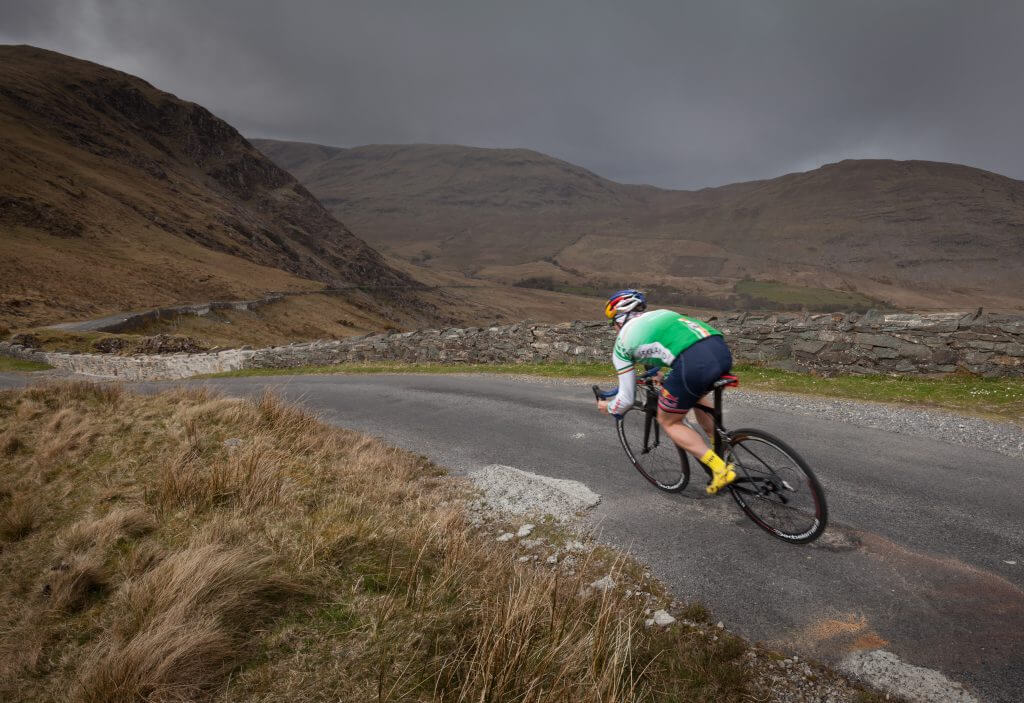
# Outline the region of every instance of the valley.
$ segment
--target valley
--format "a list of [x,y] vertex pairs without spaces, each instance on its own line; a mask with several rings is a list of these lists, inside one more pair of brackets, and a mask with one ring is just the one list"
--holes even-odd
[[[345,149],[310,144],[254,139],[253,144],[306,185],[327,207],[382,251],[428,267],[507,284],[563,290],[607,290],[624,285],[661,286],[682,304],[719,308],[754,307],[833,309],[884,307],[927,310],[984,306],[999,310],[1024,310],[1024,182],[961,165],[919,161],[855,160],[826,165],[813,171],[695,191],[675,191],[613,182],[572,164],[525,149],[488,149],[449,145],[372,145]],[[810,305],[780,291],[795,288],[809,289]],[[755,281],[768,296],[748,294]]]

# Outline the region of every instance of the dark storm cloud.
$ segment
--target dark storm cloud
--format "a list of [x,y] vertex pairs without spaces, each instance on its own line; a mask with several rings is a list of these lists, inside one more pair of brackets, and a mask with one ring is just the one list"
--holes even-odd
[[696,187],[772,176],[845,158],[917,158],[965,163],[1024,178],[1024,3],[987,1],[709,2],[452,2],[265,2],[234,0],[173,2],[0,0],[0,41],[40,45],[138,74],[161,88],[208,107],[247,134],[342,145],[419,142],[528,147],[577,163],[613,179],[678,187]]

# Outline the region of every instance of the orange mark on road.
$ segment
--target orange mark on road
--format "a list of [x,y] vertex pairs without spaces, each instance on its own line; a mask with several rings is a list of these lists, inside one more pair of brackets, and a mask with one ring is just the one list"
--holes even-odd
[[804,630],[804,635],[816,641],[829,639],[840,636],[860,633],[868,627],[866,617],[849,614],[846,619],[824,619],[810,625]]
[[850,649],[855,650],[870,650],[881,649],[889,645],[889,641],[883,638],[876,633],[870,632],[856,638],[851,644]]
[[823,619],[812,623],[792,637],[793,642],[799,646],[817,649],[827,642],[830,650],[850,651],[881,648],[889,643],[871,628],[865,616],[851,613]]

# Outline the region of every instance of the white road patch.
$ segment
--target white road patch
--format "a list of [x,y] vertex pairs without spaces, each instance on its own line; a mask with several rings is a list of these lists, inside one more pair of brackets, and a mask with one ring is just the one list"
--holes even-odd
[[600,495],[592,491],[582,483],[566,479],[557,479],[528,472],[509,466],[491,465],[469,473],[469,477],[484,494],[480,501],[480,507],[512,515],[550,516],[558,522],[567,522],[582,511],[596,506],[600,500]]
[[886,692],[900,696],[913,703],[980,703],[979,699],[967,692],[962,685],[949,679],[940,672],[925,668],[913,666],[902,661],[894,654],[885,650],[873,650],[852,653],[841,662],[840,668],[849,675]]
[[1004,560],[1004,564],[1005,563],[1009,565],[1016,565],[1018,561],[1014,560]]
[[582,439],[585,437],[585,433],[579,432],[576,433],[572,435],[573,440],[574,439]]

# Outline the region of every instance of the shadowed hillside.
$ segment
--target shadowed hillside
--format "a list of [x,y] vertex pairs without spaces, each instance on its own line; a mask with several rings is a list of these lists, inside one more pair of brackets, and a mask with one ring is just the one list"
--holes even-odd
[[372,243],[417,262],[503,282],[560,289],[632,282],[663,285],[675,290],[732,304],[744,296],[782,303],[814,299],[845,306],[851,292],[865,305],[883,301],[903,307],[1024,307],[1024,182],[961,165],[915,161],[846,161],[803,173],[697,191],[674,191],[615,183],[568,163],[532,151],[425,145],[342,148],[254,139],[254,144],[296,177]]
[[203,108],[156,89],[140,79],[91,63],[27,46],[0,46],[0,231],[0,323],[19,325],[182,301],[249,297],[267,290],[296,290],[355,284],[388,288],[416,285],[411,278],[387,265],[382,257],[328,213],[294,178],[249,145],[236,130]]

